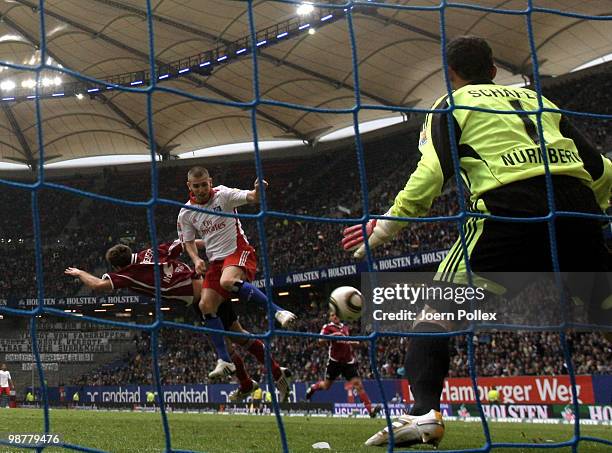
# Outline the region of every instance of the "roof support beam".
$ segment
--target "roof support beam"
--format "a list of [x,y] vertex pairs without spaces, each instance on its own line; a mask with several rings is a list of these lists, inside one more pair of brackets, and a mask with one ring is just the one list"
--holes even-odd
[[[365,15],[372,17],[385,23],[393,25],[410,31],[423,36],[430,38],[434,41],[441,42],[441,37],[439,34],[431,32],[388,16],[381,14],[373,8],[365,8],[359,11]],[[496,63],[501,67],[509,71],[514,74],[522,74],[522,68],[510,62],[499,58],[495,58]]]
[[[260,50],[259,57],[276,65],[283,65],[297,71],[304,73],[311,77],[322,80],[338,88],[343,88],[354,91],[354,87],[350,84],[344,82],[324,75],[295,63],[288,62],[269,55]],[[221,43],[225,46],[230,46],[232,42],[218,37],[201,29],[190,26],[168,18],[153,14],[151,19],[172,27],[206,39],[214,44]],[[147,17],[146,11],[142,9],[127,5],[114,0],[91,0],[97,2],[138,15],[144,18]],[[395,105],[395,103],[376,94],[361,90],[362,94],[384,105]]]
[[[72,20],[52,11],[47,8],[45,11],[47,15],[68,24],[93,36],[109,43],[148,62],[149,60],[149,55],[137,49],[127,45],[105,34],[101,33],[76,21]],[[197,85],[205,88],[213,92],[234,102],[243,102],[243,101],[211,85],[192,75],[189,75],[185,77],[193,82]],[[258,110],[257,114],[267,119],[280,127],[283,131],[293,133],[297,138],[302,138],[300,133],[289,125],[271,115]],[[19,3],[32,8],[37,8],[37,5],[27,0],[14,0]],[[167,65],[167,62],[155,59],[155,63],[159,66]]]
[[22,131],[21,128],[8,104],[2,101],[1,105],[5,115],[10,123],[12,130],[19,142],[23,151],[24,159],[25,163],[33,170],[36,166],[36,161],[29,144]]
[[[97,97],[125,122],[131,128],[140,134],[145,140],[149,141],[149,134],[141,128],[132,118],[115,105],[112,101],[102,94],[95,97]],[[40,48],[40,43],[38,39],[30,34],[25,30],[9,18],[5,16],[3,19],[4,23],[22,35],[34,45]],[[67,66],[64,61],[49,49],[47,49],[47,53],[56,61],[63,66]],[[156,148],[156,152],[161,153],[162,148],[155,139],[154,144]]]

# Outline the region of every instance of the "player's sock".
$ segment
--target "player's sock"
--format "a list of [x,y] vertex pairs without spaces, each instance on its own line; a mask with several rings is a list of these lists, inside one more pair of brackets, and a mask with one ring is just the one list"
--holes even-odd
[[372,413],[372,408],[370,399],[365,390],[361,390],[358,394],[360,400],[368,412],[368,413]]
[[250,377],[246,371],[245,367],[244,362],[241,356],[234,351],[231,355],[231,360],[236,366],[236,370],[235,374],[240,384],[240,391],[247,391],[251,388],[252,384]]
[[[207,333],[216,351],[218,358],[219,358],[227,362],[231,362],[231,359],[228,353],[225,343],[223,335],[216,333]],[[205,314],[203,321],[205,327],[210,328],[221,330],[225,329],[221,321],[216,315],[210,314]]]
[[[410,412],[411,415],[424,415],[432,409],[440,411],[440,398],[442,393],[444,380],[448,373],[450,360],[448,337],[435,337],[414,337],[409,340],[407,348],[405,367],[407,377],[414,397],[415,403]],[[414,330],[420,332],[446,332],[442,327],[431,323],[420,323]]]
[[[246,303],[253,301],[260,304],[267,305],[268,299],[265,294],[256,287],[250,283],[242,281],[239,281],[234,284],[233,292],[237,293],[241,302]],[[273,310],[275,313],[284,309],[270,301]]]
[[[255,339],[247,346],[247,351],[254,356],[259,363],[265,366],[265,345],[261,340]],[[281,370],[279,364],[271,357],[272,370],[272,374],[275,381],[281,377]]]

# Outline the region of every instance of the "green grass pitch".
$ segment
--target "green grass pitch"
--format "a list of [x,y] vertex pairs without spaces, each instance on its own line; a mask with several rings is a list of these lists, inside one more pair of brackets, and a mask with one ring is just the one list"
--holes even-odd
[[[51,432],[61,434],[65,442],[116,453],[164,452],[164,435],[159,413],[66,410],[55,409],[50,412]],[[180,413],[169,413],[169,421],[172,438],[172,448],[204,452],[271,453],[282,451],[275,416],[219,415]],[[290,452],[326,452],[331,450],[314,450],[311,446],[314,442],[324,441],[330,443],[332,452],[385,452],[386,448],[366,447],[362,444],[368,437],[384,425],[384,419],[313,417],[284,417]],[[573,426],[567,425],[491,423],[491,432],[495,442],[517,442],[532,441],[545,443],[549,440],[562,441],[571,438]],[[0,409],[0,438],[6,439],[8,433],[42,432],[43,424],[42,410],[16,409]],[[477,448],[484,444],[480,423],[448,422],[446,436],[440,446],[441,450]],[[612,431],[609,426],[580,426],[583,434],[612,440]],[[579,451],[587,453],[606,452],[611,447],[601,444],[585,442],[579,444]],[[571,448],[555,449],[515,449],[493,450],[521,453],[548,452],[570,452]],[[0,453],[11,453],[30,450],[11,448],[0,445]],[[45,448],[44,452],[75,451],[61,448]],[[427,447],[418,447],[419,451],[433,450]]]

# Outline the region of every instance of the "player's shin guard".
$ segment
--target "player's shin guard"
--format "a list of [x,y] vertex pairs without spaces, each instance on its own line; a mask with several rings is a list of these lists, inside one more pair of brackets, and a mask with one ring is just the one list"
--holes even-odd
[[[216,333],[209,333],[208,335],[216,351],[218,357],[226,362],[231,363],[231,359],[228,353],[225,343],[223,335]],[[205,327],[220,330],[224,330],[223,324],[219,318],[212,314],[205,314],[203,317],[203,322]]]
[[[250,343],[246,349],[250,354],[254,356],[259,363],[265,366],[266,365],[265,358],[265,346],[263,342],[259,339],[255,339]],[[271,357],[272,373],[273,377],[276,382],[281,376],[281,370],[279,364]]]
[[[448,337],[439,337],[429,336],[427,337],[412,337],[408,342],[405,365],[406,374],[414,397],[415,403],[410,412],[411,415],[425,415],[432,409],[440,411],[440,401],[444,380],[448,373],[450,360]],[[441,326],[429,323],[420,323],[414,330],[420,332],[446,332]]]
[[[268,299],[265,294],[256,287],[250,283],[242,281],[239,281],[234,284],[233,292],[237,294],[241,302],[246,303],[253,301],[261,304],[265,306],[268,302]],[[270,301],[273,310],[276,312],[283,310],[282,308]]]

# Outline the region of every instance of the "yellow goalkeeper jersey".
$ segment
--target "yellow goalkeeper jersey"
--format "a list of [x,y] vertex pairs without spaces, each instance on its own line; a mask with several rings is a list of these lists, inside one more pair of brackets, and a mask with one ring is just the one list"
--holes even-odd
[[[525,88],[511,88],[487,82],[466,85],[452,93],[456,108],[452,114],[462,181],[469,195],[472,211],[489,212],[486,206],[486,192],[515,182],[546,174],[542,156],[536,115],[518,112],[538,110],[538,100],[535,92]],[[403,190],[399,192],[389,214],[396,217],[416,217],[425,215],[429,210],[433,201],[441,192],[444,182],[454,175],[454,169],[448,123],[449,115],[440,113],[429,113],[426,117],[419,139],[419,149],[422,155],[417,167]],[[544,112],[541,117],[545,147],[551,174],[575,177],[592,189],[601,208],[607,208],[612,184],[612,163],[596,151],[559,112]],[[436,101],[434,108],[443,109],[449,106],[447,94]],[[493,113],[459,108],[459,106],[482,108],[492,111],[505,111],[510,113]],[[558,108],[551,102],[543,97],[543,107],[551,109]],[[510,208],[521,200],[507,200]]]

